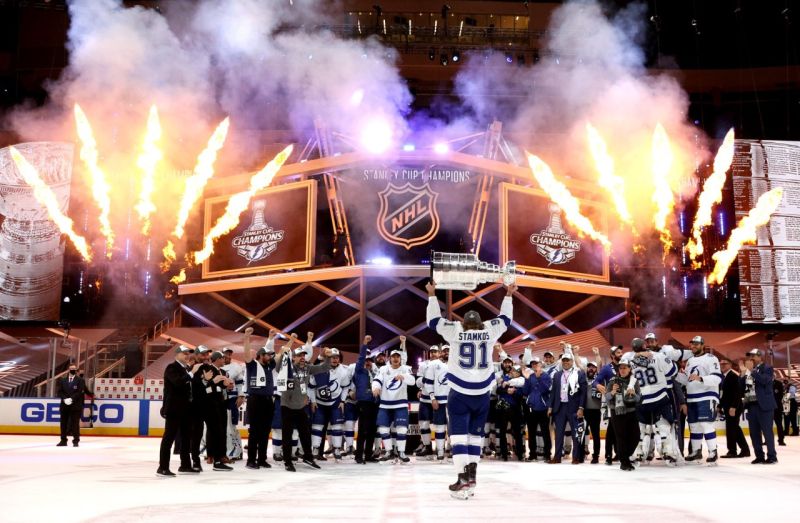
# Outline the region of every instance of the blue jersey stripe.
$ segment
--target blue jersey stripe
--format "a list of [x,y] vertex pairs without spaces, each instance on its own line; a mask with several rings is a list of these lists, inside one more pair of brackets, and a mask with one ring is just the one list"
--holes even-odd
[[482,382],[477,382],[479,383],[465,381],[459,378],[452,373],[448,373],[447,378],[452,384],[465,389],[470,390],[480,390],[485,388],[489,386],[494,380],[494,376],[490,375],[487,379]]

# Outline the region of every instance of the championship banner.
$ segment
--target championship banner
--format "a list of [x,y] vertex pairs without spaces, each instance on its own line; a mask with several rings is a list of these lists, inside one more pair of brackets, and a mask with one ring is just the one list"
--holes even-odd
[[[203,263],[202,278],[249,274],[273,270],[310,267],[314,264],[317,188],[317,183],[314,179],[301,182],[271,187],[258,192],[252,199],[248,211],[242,214],[239,225],[227,234],[220,237],[210,258]],[[224,214],[229,195],[208,199],[205,203],[204,237],[219,217]]]
[[[547,275],[609,282],[609,257],[601,243],[579,234],[563,217],[561,209],[541,190],[504,183],[500,185],[500,266],[511,260],[516,261],[517,269],[526,273],[537,273]],[[581,209],[600,232],[607,233],[607,214],[601,204],[585,200],[580,200]]]

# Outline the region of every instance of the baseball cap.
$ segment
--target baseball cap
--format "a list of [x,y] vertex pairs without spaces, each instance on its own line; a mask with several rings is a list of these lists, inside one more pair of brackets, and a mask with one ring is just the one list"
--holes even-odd
[[203,354],[210,351],[210,350],[207,346],[203,345],[198,345],[200,346],[197,346],[196,352],[200,354]]
[[259,357],[266,354],[274,354],[274,350],[270,348],[264,347],[262,347],[257,351],[256,356]]
[[647,333],[645,337],[643,338],[646,340],[652,339],[654,340],[656,339],[656,335],[655,334],[651,332],[652,333]]
[[340,351],[336,348],[332,348],[330,349],[331,355],[331,357],[336,356],[340,356]]
[[504,361],[509,360],[507,361],[512,361],[513,363],[513,360],[511,356],[507,355],[506,356],[503,360]]
[[399,350],[399,349],[395,349],[390,352],[390,356],[397,354],[398,355],[402,355],[402,351]]
[[450,350],[450,346],[447,344],[445,344],[441,346],[441,350],[446,352]]
[[561,356],[561,360],[568,359],[568,360],[572,360],[574,359],[572,355],[573,354],[566,353]]
[[293,352],[295,356],[300,355],[305,355],[306,353],[304,347],[299,347],[295,349],[294,350]]
[[521,366],[519,365],[515,365],[514,364],[513,369],[517,371],[521,371]]
[[211,355],[210,359],[212,360],[210,361],[215,361],[224,357],[222,353],[218,351],[214,351]]
[[196,352],[192,349],[182,344],[177,347],[176,346],[175,352],[178,353],[192,353]]
[[227,347],[221,352],[226,353],[232,353],[234,352],[232,348],[228,347]]
[[749,356],[758,356],[763,357],[763,353],[760,349],[756,348],[754,348],[747,352],[748,357]]
[[597,365],[594,361],[588,361],[587,364],[587,366],[594,366],[596,369]]
[[699,336],[695,336],[691,339],[690,343],[698,343],[702,344],[704,343],[704,339],[701,336],[697,335]]
[[470,321],[474,322],[479,323],[482,321],[478,312],[473,310],[471,310],[466,313],[464,317],[464,321]]
[[440,349],[441,348],[437,345],[433,345],[429,347],[429,352],[438,352]]
[[624,358],[619,361],[618,365],[624,365],[630,367],[631,365],[630,360],[626,358]]
[[548,355],[552,357],[555,355],[550,351],[545,351],[543,355],[544,356],[548,356]]
[[538,357],[534,357],[531,359],[531,363],[541,363],[541,359]]

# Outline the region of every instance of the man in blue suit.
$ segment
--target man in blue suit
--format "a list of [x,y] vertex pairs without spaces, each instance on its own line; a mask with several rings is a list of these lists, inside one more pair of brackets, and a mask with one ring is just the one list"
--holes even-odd
[[560,463],[563,452],[564,435],[567,423],[573,428],[572,435],[572,464],[578,464],[583,462],[583,445],[578,436],[583,432],[575,429],[582,425],[586,398],[587,378],[584,372],[574,367],[573,355],[566,353],[562,356],[561,363],[562,369],[553,375],[552,386],[549,403],[548,416],[552,418],[555,426],[555,452],[549,463]]
[[[742,363],[744,367],[744,372],[740,379],[740,385],[744,392],[744,401],[752,445],[756,458],[750,463],[755,464],[776,464],[777,460],[774,437],[772,429],[773,421],[773,414],[776,407],[773,391],[774,372],[772,367],[763,362],[763,352],[758,349],[753,349],[746,354],[746,360]],[[762,446],[765,440],[767,449],[766,460]]]

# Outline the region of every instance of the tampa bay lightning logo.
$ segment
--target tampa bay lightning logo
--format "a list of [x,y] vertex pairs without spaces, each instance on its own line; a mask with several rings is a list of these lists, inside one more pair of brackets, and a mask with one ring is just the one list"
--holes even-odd
[[394,379],[388,383],[387,388],[390,391],[399,390],[400,388],[403,384],[400,380]]
[[439,379],[438,382],[440,386],[447,386],[448,384],[447,374],[443,374]]

